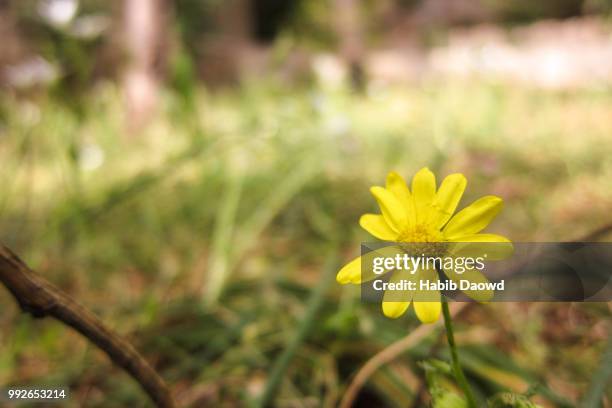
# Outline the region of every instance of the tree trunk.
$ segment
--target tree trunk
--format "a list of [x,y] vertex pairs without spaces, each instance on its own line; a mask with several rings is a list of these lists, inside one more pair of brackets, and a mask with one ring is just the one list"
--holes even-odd
[[340,53],[349,71],[351,84],[354,88],[359,90],[363,88],[365,82],[363,64],[363,32],[362,21],[360,13],[359,0],[334,0],[334,6],[337,20],[336,25]]
[[127,65],[124,76],[124,89],[126,101],[127,123],[129,131],[134,132],[140,131],[152,116],[157,106],[159,83],[159,75],[156,68],[160,58],[160,52],[163,39],[163,29],[164,25],[161,0],[124,0],[124,28],[125,44],[128,57]]

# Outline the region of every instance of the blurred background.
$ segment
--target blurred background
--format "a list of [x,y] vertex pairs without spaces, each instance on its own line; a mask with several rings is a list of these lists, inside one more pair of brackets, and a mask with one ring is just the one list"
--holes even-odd
[[[372,357],[420,327],[412,311],[395,322],[383,317],[379,305],[361,303],[358,287],[340,287],[332,278],[340,266],[360,253],[359,243],[370,238],[357,224],[360,214],[378,211],[368,190],[394,169],[409,179],[420,167],[428,166],[440,177],[459,171],[469,178],[461,208],[485,193],[503,196],[506,207],[489,230],[521,242],[579,240],[612,222],[612,4],[609,0],[226,0],[0,0],[0,238],[40,273],[79,300],[132,342],[172,385],[181,406],[247,407],[280,379],[269,405],[281,407],[337,407],[355,375]],[[457,339],[467,374],[480,398],[504,391],[527,393],[544,407],[573,407],[592,390],[606,391],[602,367],[610,323],[610,304],[495,304],[466,306],[456,319]],[[52,320],[38,321],[21,314],[7,291],[0,290],[0,385],[65,384],[73,390],[69,407],[141,407],[150,404],[136,383],[78,335]],[[432,358],[448,360],[441,327],[435,327],[369,376],[352,401],[355,407],[427,407],[434,373],[439,387],[456,390],[450,376],[421,363]]]

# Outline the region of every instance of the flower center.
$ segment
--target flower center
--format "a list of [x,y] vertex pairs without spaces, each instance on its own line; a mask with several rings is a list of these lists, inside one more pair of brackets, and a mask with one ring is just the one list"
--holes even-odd
[[442,242],[442,235],[440,231],[436,229],[429,225],[423,224],[417,224],[401,232],[398,238],[399,242]]
[[443,239],[441,232],[430,225],[424,224],[417,224],[417,225],[410,227],[401,233],[398,240],[403,251],[409,254],[414,255],[440,256],[444,254],[446,250],[446,245],[442,243]]

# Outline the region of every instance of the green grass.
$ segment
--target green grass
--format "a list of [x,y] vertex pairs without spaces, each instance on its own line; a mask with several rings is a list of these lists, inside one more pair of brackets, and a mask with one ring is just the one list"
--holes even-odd
[[[273,365],[300,326],[311,290],[316,287],[328,258],[330,242],[340,247],[338,255],[344,262],[358,254],[360,241],[368,238],[356,223],[361,213],[377,211],[367,188],[382,183],[388,170],[396,170],[408,177],[424,165],[440,175],[463,171],[470,182],[462,206],[483,194],[502,195],[507,206],[490,230],[520,240],[571,240],[611,220],[612,180],[612,94],[610,90],[543,91],[495,83],[430,83],[412,87],[376,87],[360,97],[342,89],[288,88],[268,83],[245,83],[239,89],[210,92],[196,90],[196,111],[184,110],[174,94],[165,93],[160,110],[142,135],[126,135],[120,94],[112,85],[102,86],[90,95],[83,117],[45,97],[32,101],[0,96],[0,238],[23,256],[33,267],[79,299],[135,343],[174,386],[182,400],[228,407],[256,400],[265,387]],[[531,305],[497,304],[478,307],[458,325],[457,341],[462,346],[491,351],[486,357],[467,348],[468,376],[483,394],[523,387],[536,380],[551,386],[539,397],[545,402],[558,398],[574,401],[584,393],[605,345],[605,330],[597,329],[610,313],[601,305]],[[417,323],[412,315],[395,322],[382,318],[378,305],[361,305],[357,288],[335,286],[321,301],[309,333],[302,333],[278,389],[278,406],[334,406],[354,371],[379,350],[409,332]],[[138,388],[75,335],[51,321],[38,322],[19,315],[7,293],[0,290],[0,383],[68,383],[74,390],[73,406],[146,405]],[[417,391],[404,387],[406,372],[425,378],[416,363],[428,357],[437,338],[429,338],[385,371],[377,374],[362,394],[363,401],[407,404]],[[98,168],[88,169],[86,151],[103,151],[104,161]],[[512,359],[491,359],[490,353]]]

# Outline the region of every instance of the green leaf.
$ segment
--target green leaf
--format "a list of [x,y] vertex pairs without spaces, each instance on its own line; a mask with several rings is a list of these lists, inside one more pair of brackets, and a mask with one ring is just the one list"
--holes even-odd
[[492,397],[488,402],[489,408],[541,408],[540,406],[532,402],[525,396],[508,392],[502,392],[504,393],[499,393]]
[[448,391],[445,391],[438,396],[438,397],[434,399],[433,404],[433,408],[468,408],[467,402],[463,398],[456,394]]
[[459,395],[445,387],[443,384],[446,377],[452,376],[452,368],[447,362],[435,359],[431,359],[418,363],[425,372],[429,391],[432,397],[433,402],[432,404],[434,408],[467,408],[468,406],[467,402]]

